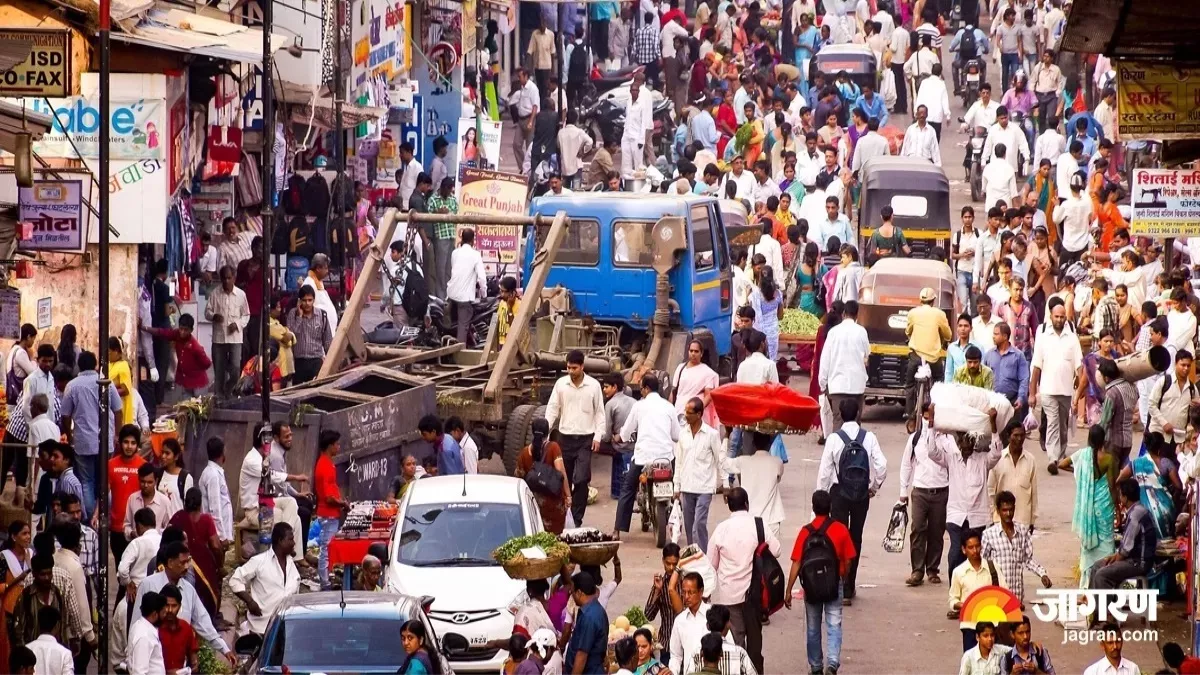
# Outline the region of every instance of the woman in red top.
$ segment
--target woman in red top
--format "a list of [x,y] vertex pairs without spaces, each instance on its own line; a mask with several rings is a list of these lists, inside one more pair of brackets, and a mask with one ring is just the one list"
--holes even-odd
[[141,326],[141,330],[154,336],[170,341],[174,346],[178,360],[174,382],[185,389],[190,395],[194,395],[209,386],[207,371],[212,365],[211,359],[194,335],[194,318],[189,314],[183,314],[179,320],[179,329],[156,328]]
[[342,512],[347,508],[347,503],[343,500],[337,483],[335,466],[332,461],[340,449],[340,433],[327,429],[321,432],[318,438],[319,454],[313,474],[316,507],[315,512],[320,525],[318,572],[322,590],[330,590],[328,544],[339,529]]
[[219,617],[221,582],[221,568],[217,561],[224,561],[224,547],[221,543],[215,524],[211,516],[202,512],[202,494],[199,488],[194,487],[187,490],[184,497],[184,509],[175,513],[169,521],[169,525],[178,528],[184,533],[191,556],[193,567],[197,577],[196,590],[201,602],[213,617]]

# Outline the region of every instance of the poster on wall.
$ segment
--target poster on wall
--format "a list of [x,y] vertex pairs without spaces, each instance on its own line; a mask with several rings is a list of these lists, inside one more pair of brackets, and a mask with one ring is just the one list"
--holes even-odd
[[407,16],[410,10],[403,0],[356,0],[353,4],[351,23],[351,37],[353,48],[350,87],[351,91],[358,91],[370,77],[381,77],[388,83],[398,74],[407,70],[405,45],[412,19]]
[[1178,67],[1174,64],[1122,60],[1117,63],[1117,121],[1118,135],[1121,140],[1182,140],[1195,137],[1200,130],[1200,68]]
[[[45,158],[98,158],[100,121],[98,92],[88,97],[81,96],[65,98],[35,99],[5,99],[11,103],[28,108],[33,112],[54,117],[52,128],[31,146],[34,152]],[[155,159],[167,161],[167,107],[164,99],[137,99],[115,96],[111,102],[110,128],[111,132],[110,154],[113,160]]]
[[462,93],[463,74],[461,42],[463,17],[461,5],[450,0],[433,0],[426,8],[423,16],[422,49],[427,58],[414,65],[412,75],[421,93],[421,117],[423,154],[420,159],[424,165],[433,157],[433,143],[439,137],[444,137],[449,144],[447,148],[447,169],[450,175],[457,175],[458,121],[463,112]]
[[20,337],[21,318],[20,313],[21,295],[19,291],[13,288],[2,288],[0,292],[0,338],[16,340]]
[[[462,170],[457,197],[460,214],[492,216],[498,215],[511,216],[524,215],[527,208],[527,184],[525,176],[483,169],[466,168]],[[481,225],[475,227],[476,237],[475,245],[482,255],[488,275],[510,275],[519,276],[520,265],[518,259],[520,227],[512,225]]]
[[457,163],[460,174],[467,168],[497,170],[501,151],[501,122],[484,119],[478,129],[475,118],[461,118],[458,123],[459,138],[457,144]]
[[1191,237],[1200,236],[1200,170],[1135,169],[1132,176],[1133,190],[1131,197],[1131,234],[1154,237]]
[[83,180],[37,180],[32,187],[19,189],[19,219],[33,224],[32,239],[19,242],[18,249],[26,251],[82,252],[85,239],[83,228],[85,224],[83,201]]

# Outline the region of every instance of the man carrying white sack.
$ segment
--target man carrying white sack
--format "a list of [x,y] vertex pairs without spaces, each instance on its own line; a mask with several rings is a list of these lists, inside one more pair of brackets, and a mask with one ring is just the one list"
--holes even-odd
[[[999,461],[1002,449],[997,431],[1000,427],[1001,417],[995,407],[989,407],[987,413],[991,436],[990,449],[986,454],[978,450],[983,444],[978,431],[961,431],[956,423],[966,418],[966,411],[979,412],[968,403],[962,403],[965,394],[974,388],[957,387],[952,390],[958,403],[942,403],[943,415],[950,424],[938,422],[937,405],[931,405],[929,413],[932,426],[939,431],[955,431],[959,452],[947,452],[937,443],[928,447],[928,456],[935,463],[948,469],[949,489],[946,512],[946,531],[949,536],[949,546],[947,554],[947,569],[950,573],[967,559],[961,547],[966,531],[985,527],[992,521],[987,489],[989,472]],[[941,398],[935,390],[935,402]],[[935,389],[947,386],[939,384]]]
[[1036,409],[1039,402],[1047,424],[1041,435],[1049,463],[1047,469],[1052,476],[1058,474],[1058,461],[1065,457],[1070,421],[1070,412],[1074,406],[1075,381],[1083,377],[1082,354],[1078,338],[1074,332],[1066,329],[1066,311],[1064,305],[1059,304],[1050,312],[1052,330],[1042,332],[1035,343],[1031,366],[1029,401],[1030,409]]

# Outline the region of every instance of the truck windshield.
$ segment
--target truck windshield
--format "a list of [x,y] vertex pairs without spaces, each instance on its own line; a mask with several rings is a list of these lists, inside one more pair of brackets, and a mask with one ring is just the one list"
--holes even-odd
[[520,506],[516,504],[482,503],[447,503],[441,504],[410,505],[404,514],[396,559],[399,563],[419,567],[462,566],[492,566],[497,564],[492,557],[492,552],[511,538],[526,535]]

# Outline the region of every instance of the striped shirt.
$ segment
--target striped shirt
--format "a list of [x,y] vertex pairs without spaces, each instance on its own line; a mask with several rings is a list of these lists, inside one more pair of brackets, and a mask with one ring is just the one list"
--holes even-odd
[[239,263],[250,258],[252,254],[250,243],[250,238],[245,232],[238,232],[233,239],[225,239],[218,247],[220,262],[220,266],[229,266],[236,270]]
[[[457,201],[453,196],[443,197],[438,194],[433,194],[427,199],[428,213],[438,213],[440,209],[445,209],[448,214],[458,214],[458,205]],[[453,223],[449,223],[439,222],[434,225],[434,237],[438,240],[454,240],[457,234],[457,225]]]
[[288,315],[287,325],[297,338],[293,350],[294,358],[324,358],[330,346],[332,339],[332,333],[328,318],[323,310],[314,308],[313,313],[306,316],[302,315],[298,307],[292,309]]
[[[729,641],[728,635],[722,645],[722,656],[718,664],[721,675],[758,675],[753,663],[744,649]],[[683,675],[702,672],[701,652],[697,651],[692,657],[691,662],[684,671]]]
[[661,52],[660,35],[654,24],[650,24],[636,31],[634,38],[633,53],[634,60],[639,64],[643,65],[657,61]]
[[[672,607],[669,595],[666,588],[670,575],[664,575],[662,586],[656,588],[653,584],[645,605],[645,616],[648,622],[661,615],[661,624],[659,634],[659,643],[669,645],[672,632],[676,617],[676,613]],[[682,584],[683,574],[678,574],[676,578],[676,591],[682,599]],[[632,405],[632,399],[619,392],[613,401],[620,397],[628,400]],[[628,405],[625,412],[628,414]]]
[[943,42],[941,32],[935,25],[928,23],[923,23],[916,29],[918,45],[918,47],[925,36],[930,38],[933,49],[940,52]]

